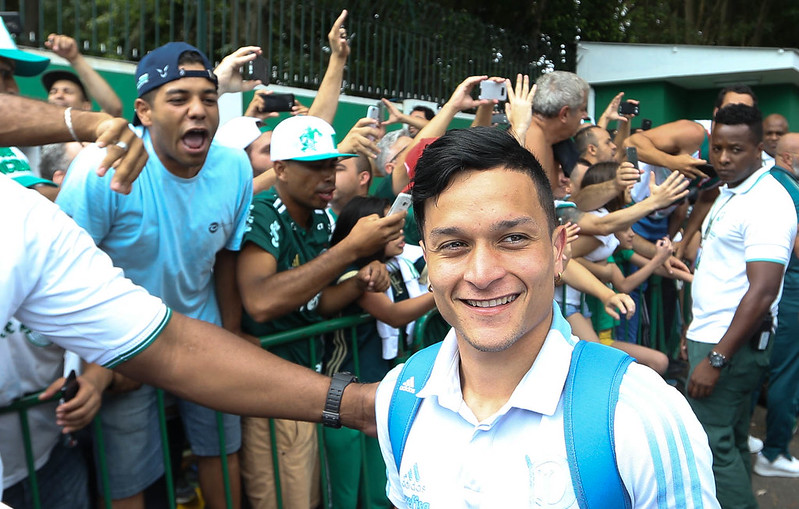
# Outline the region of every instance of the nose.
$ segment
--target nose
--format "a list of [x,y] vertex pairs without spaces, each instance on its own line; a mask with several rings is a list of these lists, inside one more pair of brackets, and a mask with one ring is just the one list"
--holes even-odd
[[189,102],[189,108],[188,115],[192,118],[204,118],[206,115],[206,109],[201,97],[193,97]]
[[486,289],[494,282],[500,279],[504,273],[500,263],[498,263],[498,256],[494,249],[486,243],[478,242],[472,249],[466,261],[467,265],[464,275],[464,280],[481,290]]

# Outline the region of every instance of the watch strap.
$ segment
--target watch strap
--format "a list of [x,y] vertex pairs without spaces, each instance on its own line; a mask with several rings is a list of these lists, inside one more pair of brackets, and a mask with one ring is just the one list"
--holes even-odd
[[344,390],[350,383],[358,381],[357,377],[348,372],[341,372],[333,375],[331,379],[330,386],[328,391],[324,410],[322,414],[322,423],[324,426],[337,429],[341,427],[340,410],[341,400]]

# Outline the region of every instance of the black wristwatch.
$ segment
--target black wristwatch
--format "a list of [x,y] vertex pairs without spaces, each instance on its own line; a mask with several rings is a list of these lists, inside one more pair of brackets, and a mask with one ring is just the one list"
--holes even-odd
[[722,368],[728,363],[728,359],[723,355],[719,353],[714,350],[712,350],[708,355],[709,362],[712,367],[717,368]]
[[344,389],[351,383],[358,381],[357,377],[348,372],[341,372],[333,375],[328,392],[324,410],[322,414],[322,424],[327,427],[338,429],[341,428],[340,409],[341,400]]

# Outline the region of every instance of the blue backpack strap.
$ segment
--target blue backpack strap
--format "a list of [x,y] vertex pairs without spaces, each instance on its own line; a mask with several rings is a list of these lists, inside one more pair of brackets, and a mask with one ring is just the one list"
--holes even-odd
[[442,343],[438,342],[412,355],[405,363],[396,382],[391,399],[388,416],[388,431],[397,470],[399,472],[400,465],[408,435],[422,399],[417,398],[416,393],[423,388],[430,376],[434,362]]
[[614,444],[614,422],[615,410],[622,378],[633,358],[618,350],[594,342],[580,341],[574,347],[569,373],[565,384],[564,415],[564,426],[567,456],[573,484],[579,507],[585,509],[606,507],[630,508],[631,502],[617,468]]

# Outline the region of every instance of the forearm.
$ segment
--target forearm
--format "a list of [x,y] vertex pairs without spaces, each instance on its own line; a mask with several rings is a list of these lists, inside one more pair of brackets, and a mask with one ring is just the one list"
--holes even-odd
[[270,189],[275,183],[277,179],[274,170],[271,168],[257,176],[253,180],[253,197],[263,191]]
[[87,379],[97,388],[99,392],[102,392],[111,385],[113,377],[113,371],[112,371],[94,363],[88,363],[84,362],[82,377]]
[[773,292],[763,292],[755,290],[750,286],[736,310],[729,327],[719,342],[715,350],[729,359],[742,347],[744,347],[751,337],[756,333],[776,296]]
[[364,291],[362,287],[358,283],[358,277],[354,276],[336,285],[329,286],[322,291],[318,311],[322,316],[329,317],[340,311],[360,297]]
[[223,327],[227,330],[235,333],[240,329],[242,304],[240,296],[236,285],[236,265],[237,253],[223,249],[217,253],[214,269],[214,282],[217,302],[219,309]]
[[587,269],[580,264],[570,263],[563,272],[562,278],[564,282],[579,291],[595,297],[604,302],[608,298],[613,296],[615,292],[600,281]]
[[590,261],[582,257],[577,257],[572,259],[587,269],[597,278],[604,283],[612,282],[612,276],[611,265],[607,263],[602,264]]
[[393,302],[384,294],[365,293],[359,300],[359,305],[371,315],[378,320],[396,328],[404,326],[420,317],[435,307],[434,296],[430,293],[425,294],[398,302]]
[[636,271],[625,277],[623,275],[621,280],[613,282],[613,286],[617,291],[625,293],[630,293],[644,283],[658,268],[662,266],[662,263],[653,259],[648,261]]
[[[161,387],[179,396],[224,412],[248,415],[320,422],[330,379],[311,370],[282,359],[210,324],[174,313],[170,322],[156,341],[132,359],[120,365],[116,370],[144,382]],[[345,389],[341,410],[343,424],[358,429],[374,424],[374,387],[352,386]]]
[[[625,208],[610,213],[601,217],[589,214],[583,215],[578,224],[581,229],[581,234],[590,235],[609,235],[619,231],[624,230],[631,226],[637,221],[658,209],[648,197],[647,199]],[[590,218],[596,218],[592,221]]]
[[656,147],[652,141],[644,135],[636,134],[627,138],[624,143],[624,147],[631,146],[636,148],[639,161],[658,166],[662,166],[668,168],[673,168],[676,164],[674,156]]
[[309,109],[308,115],[321,118],[332,124],[337,110],[338,102],[343,78],[343,74],[347,59],[344,57],[333,55],[330,59],[328,66],[315,98]]
[[344,248],[342,243],[333,247],[306,263],[292,269],[277,272],[257,278],[249,278],[239,266],[239,286],[244,307],[253,319],[259,322],[264,322],[287,314],[307,303],[338,277],[356,259],[353,250]]
[[121,116],[122,112],[122,105],[121,101],[117,95],[107,82],[91,66],[82,55],[79,54],[71,63],[73,68],[78,75],[85,86],[90,97],[94,99],[100,106],[103,111],[113,116]]
[[597,210],[619,195],[619,191],[614,180],[612,180],[590,185],[582,188],[575,194],[571,196],[571,200],[575,203],[580,210],[587,211]]
[[475,117],[470,127],[481,126],[490,126],[494,107],[493,102],[489,104],[483,104],[478,107],[476,112]]
[[[31,146],[52,143],[74,141],[72,136],[64,120],[64,108],[41,101],[10,94],[0,94],[0,118],[14,119],[13,122],[0,122],[0,143],[7,145]],[[71,110],[71,117],[74,129],[80,141],[94,141],[97,135],[96,131],[98,124],[112,117],[108,114],[97,112],[88,112],[77,110]],[[43,123],[42,119],[51,119]]]
[[718,194],[718,189],[700,191],[687,222],[683,234],[684,241],[690,241],[694,234],[699,231],[704,220],[711,208]]

